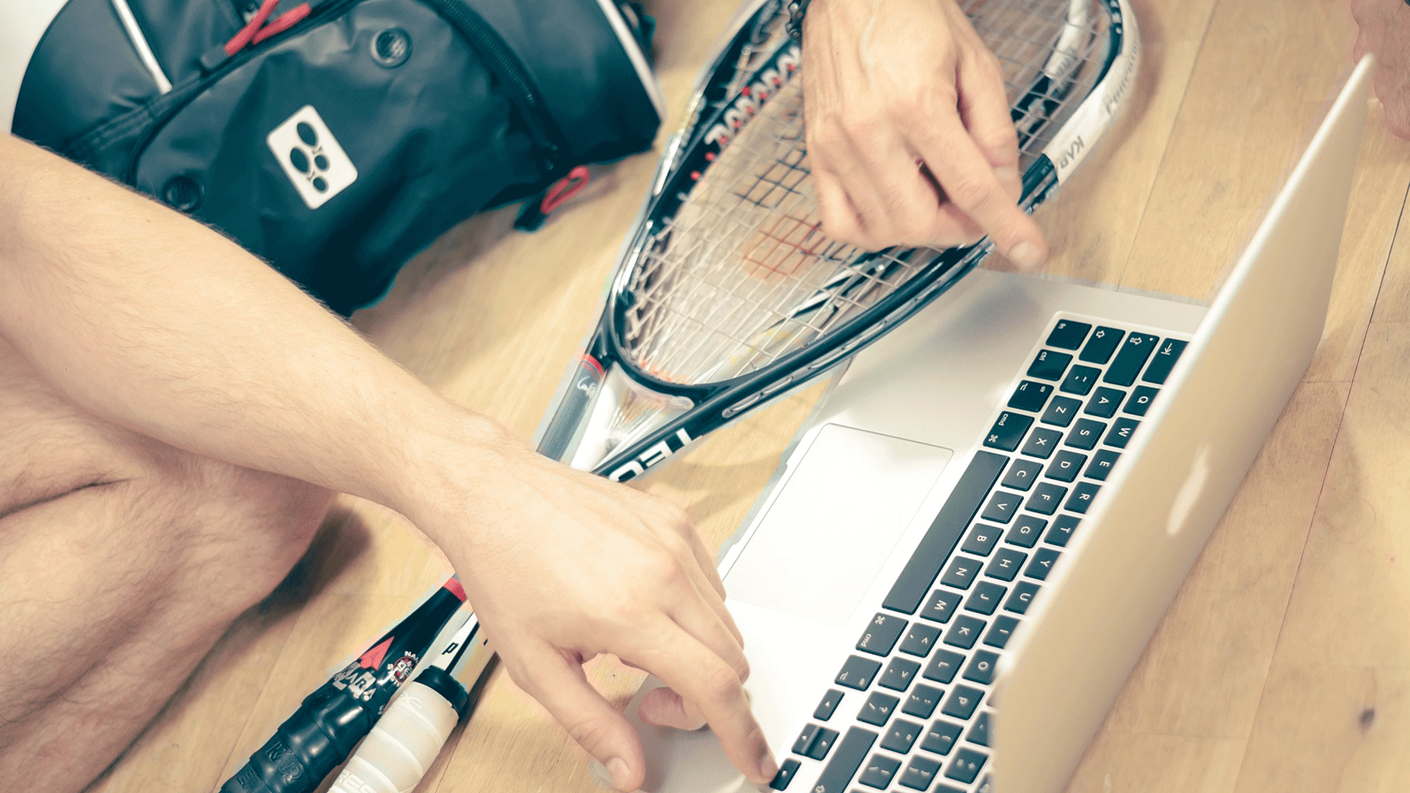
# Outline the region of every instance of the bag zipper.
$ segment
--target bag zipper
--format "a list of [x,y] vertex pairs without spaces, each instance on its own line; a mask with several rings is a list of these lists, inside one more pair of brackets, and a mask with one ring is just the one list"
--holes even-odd
[[[509,89],[509,98],[521,112],[531,138],[543,156],[543,166],[548,175],[559,169],[559,160],[564,148],[559,142],[562,138],[544,107],[543,101],[515,55],[483,18],[459,0],[420,0],[448,20],[486,60],[492,71]],[[138,161],[142,153],[174,114],[227,72],[232,71],[260,54],[264,48],[316,25],[362,0],[327,0],[313,5],[312,10],[296,24],[271,36],[257,46],[247,46],[232,56],[225,55],[224,45],[220,44],[200,59],[202,74],[174,88],[143,108],[145,116],[161,119],[151,125],[134,146],[122,180],[127,184],[135,186]]]

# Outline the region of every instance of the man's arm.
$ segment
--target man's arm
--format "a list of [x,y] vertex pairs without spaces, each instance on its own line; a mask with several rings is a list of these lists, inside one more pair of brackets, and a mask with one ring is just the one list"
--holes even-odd
[[283,277],[213,231],[9,135],[0,137],[0,336],[16,347],[64,397],[102,418],[199,455],[292,477],[377,501],[403,513],[447,553],[514,680],[542,703],[629,790],[642,784],[643,760],[639,741],[628,723],[587,684],[580,667],[582,659],[607,651],[658,675],[698,706],[741,771],[760,782],[776,770],[741,688],[749,670],[712,561],[685,515],[667,502],[549,461],[534,453],[495,423],[448,403],[376,350]]

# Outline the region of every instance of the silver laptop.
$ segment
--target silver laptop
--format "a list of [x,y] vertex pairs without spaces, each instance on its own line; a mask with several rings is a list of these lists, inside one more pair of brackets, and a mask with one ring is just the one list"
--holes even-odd
[[[1308,365],[1321,337],[1365,110],[1371,64],[1363,60],[1349,79],[1251,243],[1209,307],[997,272],[977,271],[903,328],[859,356],[801,434],[773,482],[722,554],[720,567],[753,671],[746,690],[783,770],[771,787],[796,792],[1047,793],[1065,784]],[[754,789],[729,764],[710,732],[682,733],[637,724],[646,744],[650,793],[711,793]],[[651,678],[628,710],[634,720],[640,696],[661,683]]]

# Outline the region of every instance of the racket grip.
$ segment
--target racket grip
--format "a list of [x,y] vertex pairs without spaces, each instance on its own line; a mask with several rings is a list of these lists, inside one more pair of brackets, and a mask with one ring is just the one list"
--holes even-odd
[[301,705],[220,789],[221,793],[312,793],[335,767],[346,758],[371,725],[371,715],[364,703],[329,683],[308,696]]
[[[419,679],[407,685],[386,711],[333,784],[328,793],[407,793],[415,788],[438,755],[461,717],[458,708],[442,693]],[[462,708],[466,691],[448,675],[444,676],[459,689]]]

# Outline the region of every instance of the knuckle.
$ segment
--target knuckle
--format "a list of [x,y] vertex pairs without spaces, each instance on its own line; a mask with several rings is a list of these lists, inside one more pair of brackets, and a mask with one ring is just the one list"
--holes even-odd
[[702,678],[701,683],[704,694],[712,701],[720,702],[733,700],[742,694],[742,683],[738,674],[730,666],[719,664],[710,669]]
[[564,725],[569,735],[581,746],[587,751],[595,756],[599,754],[599,750],[610,742],[613,731],[612,726],[600,717],[589,716],[575,719]]
[[957,180],[953,184],[946,187],[946,192],[953,203],[966,210],[975,210],[986,206],[992,199],[992,191],[989,185],[977,178],[970,177]]

